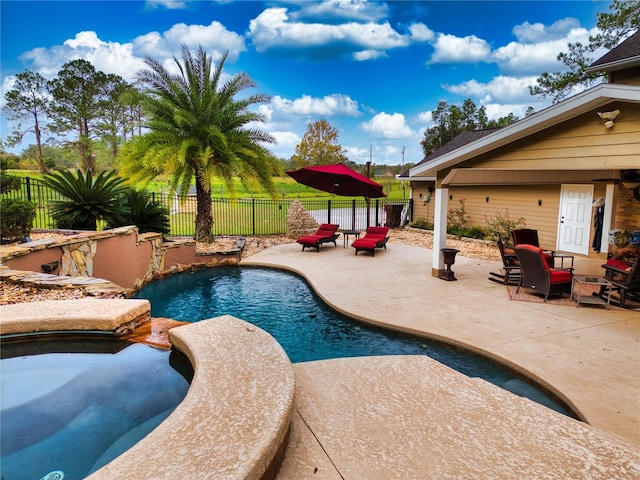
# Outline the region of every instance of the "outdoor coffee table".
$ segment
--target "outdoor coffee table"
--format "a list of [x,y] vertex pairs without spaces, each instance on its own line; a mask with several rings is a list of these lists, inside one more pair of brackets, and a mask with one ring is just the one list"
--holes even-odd
[[[612,285],[608,280],[602,277],[585,275],[574,275],[572,279],[571,296],[572,301],[575,293],[577,297],[577,308],[582,304],[605,305],[607,309],[609,309],[610,303],[610,292]],[[609,291],[606,302],[600,295],[596,296],[591,294],[582,296],[581,285],[595,285],[608,287]]]
[[345,248],[348,243],[348,237],[351,235],[355,237],[357,240],[359,237],[361,232],[358,230],[344,230],[341,232],[343,235],[343,248]]

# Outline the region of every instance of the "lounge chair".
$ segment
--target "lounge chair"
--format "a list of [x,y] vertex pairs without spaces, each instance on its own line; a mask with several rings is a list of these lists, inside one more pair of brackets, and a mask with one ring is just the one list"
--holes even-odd
[[[640,258],[636,258],[632,264],[628,265],[619,261],[612,261],[602,265],[605,270],[605,278],[612,284],[610,289],[605,286],[601,287],[599,294],[603,299],[607,300],[607,296],[611,297],[609,300],[619,304],[622,308],[626,306],[627,297],[640,302]],[[617,296],[611,295],[614,291]]]
[[355,254],[357,255],[359,251],[370,251],[374,257],[375,248],[382,248],[386,249],[386,244],[389,239],[387,235],[389,228],[387,227],[368,227],[365,236],[354,241],[351,246],[355,248]]
[[517,256],[512,249],[506,250],[500,234],[498,234],[497,246],[498,246],[500,252],[503,265],[502,269],[504,273],[502,274],[491,272],[489,273],[494,277],[489,277],[489,280],[499,282],[499,278],[506,285],[518,285],[519,283],[521,271],[521,267]]
[[336,241],[340,234],[336,232],[339,226],[338,224],[321,224],[318,229],[314,234],[301,237],[295,241],[302,245],[302,252],[307,248],[316,248],[318,253],[322,244],[332,242],[337,247]]
[[[538,231],[534,229],[516,229],[511,232],[514,246],[525,244],[540,247],[538,235]],[[547,259],[548,264],[553,268],[555,265],[555,251],[545,250],[544,254]]]
[[572,271],[569,269],[551,268],[547,262],[547,257],[541,248],[531,245],[522,244],[514,246],[514,250],[519,260],[521,267],[521,275],[519,285],[516,293],[522,288],[532,289],[544,294],[544,302],[552,294],[570,293],[572,284]]

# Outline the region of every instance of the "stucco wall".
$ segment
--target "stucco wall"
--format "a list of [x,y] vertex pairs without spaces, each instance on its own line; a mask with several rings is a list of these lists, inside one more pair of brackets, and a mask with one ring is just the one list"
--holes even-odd
[[240,259],[241,248],[237,248],[230,251],[201,254],[196,250],[196,242],[192,240],[181,240],[164,242],[160,234],[145,234],[139,235],[136,227],[131,226],[98,232],[87,232],[58,239],[52,239],[26,243],[4,249],[0,258],[1,265],[13,270],[43,272],[42,264],[58,261],[60,267],[51,273],[72,277],[86,276],[104,279],[122,287],[128,292],[137,290],[151,280],[170,274],[195,268],[222,265],[237,265]]

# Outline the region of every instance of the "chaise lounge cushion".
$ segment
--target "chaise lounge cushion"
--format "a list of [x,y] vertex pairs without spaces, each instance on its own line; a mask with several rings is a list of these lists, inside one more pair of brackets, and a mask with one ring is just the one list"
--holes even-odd
[[356,250],[356,256],[359,251],[364,250],[372,252],[373,256],[375,248],[386,248],[386,244],[388,240],[387,234],[390,229],[387,227],[369,227],[364,237],[356,240],[351,244]]
[[322,243],[333,242],[336,246],[336,240],[340,234],[336,233],[339,226],[338,224],[321,224],[318,229],[314,234],[301,237],[295,241],[302,245],[302,250],[308,247],[316,248],[319,253],[319,248]]

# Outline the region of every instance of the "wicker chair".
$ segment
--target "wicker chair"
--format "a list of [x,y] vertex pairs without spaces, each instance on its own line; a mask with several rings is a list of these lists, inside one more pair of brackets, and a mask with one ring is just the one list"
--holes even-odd
[[572,282],[572,271],[568,269],[551,268],[547,261],[546,256],[541,248],[532,245],[522,244],[514,246],[514,250],[520,262],[522,272],[519,285],[516,293],[522,288],[532,289],[544,294],[544,302],[551,295],[555,294],[570,293]]

